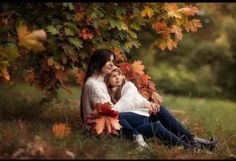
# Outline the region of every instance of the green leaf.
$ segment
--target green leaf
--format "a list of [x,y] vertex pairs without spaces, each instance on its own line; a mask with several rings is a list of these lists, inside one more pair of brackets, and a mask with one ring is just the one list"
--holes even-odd
[[83,47],[82,43],[83,45],[83,41],[81,39],[77,38],[69,38],[68,41],[72,44],[76,46],[78,48],[82,48]]
[[120,19],[114,18],[108,18],[109,24],[110,22],[110,27],[113,28],[117,28],[119,30],[123,29],[122,26],[123,28],[123,23]]
[[15,45],[8,45],[6,46],[0,46],[0,57],[2,57],[8,60],[8,61],[12,61],[13,60],[19,56],[19,53]]
[[63,7],[68,8],[71,10],[74,10],[74,6],[73,3],[63,3]]
[[53,35],[58,35],[59,33],[58,29],[53,25],[49,25],[51,26],[46,27],[47,31]]
[[68,28],[65,28],[65,35],[68,36],[74,36],[74,32]]

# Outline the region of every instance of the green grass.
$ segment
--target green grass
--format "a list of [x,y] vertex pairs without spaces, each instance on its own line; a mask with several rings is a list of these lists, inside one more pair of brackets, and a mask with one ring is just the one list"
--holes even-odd
[[[82,127],[79,116],[80,116],[79,109],[80,87],[72,87],[73,94],[69,94],[60,88],[58,98],[49,103],[42,105],[38,104],[43,96],[42,92],[27,85],[23,84],[11,87],[0,87],[0,159],[21,158],[39,158],[43,159],[52,158],[58,159],[65,158],[70,159],[70,155],[66,154],[66,149],[74,154],[76,159],[222,159],[235,158],[236,152],[236,120],[235,116],[236,112],[236,103],[225,100],[219,100],[200,98],[183,97],[170,95],[163,95],[164,100],[163,105],[169,109],[190,131],[201,137],[207,138],[213,135],[218,141],[218,145],[214,153],[210,154],[203,152],[196,154],[192,152],[173,148],[170,149],[160,143],[158,139],[154,138],[146,139],[152,150],[142,152],[138,152],[134,143],[120,136],[119,137],[107,136],[101,137],[89,134]],[[67,123],[71,128],[71,133],[62,139],[54,137],[51,126],[56,123]],[[23,150],[22,154],[16,155],[19,149]]]

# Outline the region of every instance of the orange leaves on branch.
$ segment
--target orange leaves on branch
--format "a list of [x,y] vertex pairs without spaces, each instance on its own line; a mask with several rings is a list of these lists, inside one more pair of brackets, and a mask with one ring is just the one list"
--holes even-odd
[[85,13],[83,12],[78,12],[74,14],[74,17],[76,21],[81,21],[84,17]]
[[10,76],[6,68],[2,68],[4,69],[1,69],[0,74],[0,79],[2,77],[4,79],[8,81],[10,80]]
[[138,73],[136,74],[143,75],[144,73],[144,68],[145,68],[143,64],[142,66],[142,61],[138,60],[139,61],[134,61],[131,66],[132,68],[133,73]]
[[55,124],[52,126],[52,130],[55,137],[62,139],[63,138],[69,134],[70,134],[71,130],[71,129],[72,128],[67,125],[63,123],[58,123],[60,124]]
[[87,118],[87,123],[89,123],[93,122],[95,124],[88,124],[95,130],[97,134],[117,134],[117,130],[120,130],[121,126],[119,123],[118,117],[119,113],[116,111],[112,110],[111,104],[109,103],[100,103],[102,104],[97,104],[95,105],[94,110]]
[[84,28],[80,30],[80,38],[81,36],[84,40],[91,39],[94,37],[94,34],[87,30],[89,29],[86,28]]
[[154,10],[148,6],[145,6],[144,10],[141,12],[141,16],[143,17],[147,17],[146,16],[150,18],[151,17],[154,15]]
[[177,40],[177,41],[182,40],[183,34],[182,35],[182,30],[179,26],[175,25],[172,25],[172,27],[170,31],[172,32],[170,33],[174,33]]
[[190,5],[191,6],[188,6],[178,9],[178,13],[179,12],[187,16],[193,16],[200,11],[199,10],[197,7],[194,7]]
[[37,51],[41,51],[45,50],[45,47],[44,47],[42,42],[39,41],[46,40],[47,36],[45,31],[41,29],[42,30],[36,30],[32,32],[28,31],[28,29],[26,25],[20,25],[17,29],[18,38],[19,42],[19,46],[25,47],[26,48],[30,50]]
[[173,39],[168,38],[170,39],[162,40],[159,44],[159,46],[162,51],[166,49],[167,47],[169,50],[173,50],[172,49],[177,47],[177,42],[172,40]]
[[167,39],[166,45],[167,43],[167,47],[169,50],[173,50],[172,49],[177,47],[177,43],[171,39]]
[[151,77],[146,74],[145,75],[144,68],[145,68],[143,64],[142,66],[142,61],[135,61],[131,64],[127,63],[121,63],[119,66],[119,67],[124,75],[125,75],[126,79],[133,82],[138,89],[141,94],[146,98],[151,101],[155,100],[152,98],[153,92],[156,92],[155,84],[151,81]]
[[[175,3],[166,3],[163,8],[166,12],[166,14],[160,14],[160,16],[158,16],[158,21],[153,23],[152,24],[152,29],[157,33],[159,37],[151,44],[151,47],[158,46],[162,51],[166,49],[171,50],[177,47],[177,43],[183,38],[183,32],[184,28],[187,32],[191,31],[195,32],[199,29],[198,28],[202,27],[200,20],[196,19],[190,19],[190,17],[195,16],[199,11],[199,9],[190,5],[179,9],[178,5]],[[173,36],[174,33],[174,38]]]
[[29,71],[28,72],[26,78],[25,76],[25,81],[29,83],[33,82],[35,79],[35,73],[31,70]]
[[122,52],[120,48],[114,47],[113,51],[115,55],[116,59],[117,62],[121,62],[125,61],[125,59],[121,52]]
[[57,69],[55,72],[55,76],[57,80],[58,79],[62,85],[65,81],[66,83],[68,80],[66,73],[61,69]]
[[76,81],[78,84],[82,86],[84,82],[85,78],[85,74],[86,75],[84,71],[80,69],[79,69],[77,73],[76,74]]
[[153,24],[152,23],[152,28],[158,33],[159,33],[164,30],[166,29],[166,24],[161,22],[157,22]]
[[72,93],[71,89],[64,84],[64,83],[68,81],[68,78],[65,72],[61,69],[57,69],[55,72],[55,78],[60,81],[61,84],[63,89],[67,91],[67,92],[71,94]]
[[202,27],[202,25],[200,21],[201,20],[196,19],[192,19],[194,20],[188,21],[184,24],[184,27],[187,32],[191,31],[195,32],[199,29],[198,28]]

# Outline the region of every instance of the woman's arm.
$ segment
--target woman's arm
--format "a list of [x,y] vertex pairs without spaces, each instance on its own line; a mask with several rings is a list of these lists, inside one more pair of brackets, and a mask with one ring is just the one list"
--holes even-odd
[[103,89],[100,85],[92,84],[94,83],[89,83],[88,86],[88,90],[90,91],[89,94],[90,99],[92,102],[92,104],[93,106],[97,104],[98,103],[106,103],[108,102],[112,104],[111,101],[111,99],[107,91],[108,90]]

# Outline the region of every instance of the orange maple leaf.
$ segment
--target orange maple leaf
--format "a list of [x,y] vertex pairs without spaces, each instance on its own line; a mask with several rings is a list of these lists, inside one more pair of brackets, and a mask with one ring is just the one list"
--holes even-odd
[[10,76],[6,68],[3,68],[0,72],[0,79],[2,76],[5,80],[9,81],[10,80]]
[[23,25],[21,25],[17,28],[17,32],[19,41],[19,46],[22,46],[30,50],[31,49],[35,51],[41,51],[45,50],[45,48],[40,40],[46,40],[46,38],[47,36],[45,31],[43,30],[36,30],[32,32],[29,32],[27,26]]
[[194,7],[190,5],[190,6],[185,7],[178,9],[178,12],[185,14],[187,16],[193,16],[200,11],[199,10],[197,7]]
[[182,40],[183,34],[182,33],[182,29],[176,25],[172,25],[171,32],[172,33],[174,33],[176,37],[176,39],[179,40],[177,41]]
[[26,82],[30,82],[34,81],[35,77],[35,73],[31,70],[30,71],[29,70],[25,79]]
[[159,22],[157,22],[153,24],[152,27],[158,34],[159,32],[164,30],[165,28],[166,30],[166,24]]
[[55,73],[56,80],[57,78],[60,82],[62,84],[65,82],[69,81],[68,80],[66,73],[61,69],[57,69]]
[[97,134],[101,134],[104,130],[105,129],[106,117],[101,116],[100,118],[95,119],[95,124],[96,122],[95,129],[97,133]]
[[85,72],[83,70],[79,69],[76,75],[76,82],[80,85],[82,86],[84,82],[85,78]]
[[115,54],[116,60],[116,61],[120,62],[119,61],[121,62],[125,60],[125,59],[121,52],[122,52],[120,48],[115,47],[113,50],[114,54]]
[[52,126],[52,130],[55,137],[61,138],[61,139],[69,134],[70,134],[71,130],[71,128],[67,125],[63,123],[58,123],[60,124],[55,124]]
[[80,36],[81,37],[85,40],[88,39],[92,39],[94,36],[94,34],[90,32],[85,28],[84,27],[81,31]]
[[148,6],[146,6],[144,10],[141,12],[141,16],[144,17],[148,16],[146,17],[152,17],[154,14],[154,10]]
[[195,32],[199,29],[198,28],[202,27],[202,25],[200,21],[201,20],[194,19],[193,20],[186,22],[184,26],[186,31],[188,32],[191,31]]
[[144,68],[145,68],[143,64],[142,66],[142,61],[138,60],[136,62],[135,60],[132,64],[132,69],[133,73],[136,73],[141,75],[144,74]]
[[87,123],[93,128],[94,128],[97,134],[101,134],[103,133],[107,134],[111,133],[113,134],[117,134],[117,130],[120,130],[121,126],[119,123],[118,116],[119,113],[116,111],[112,110],[111,105],[110,103],[106,103],[100,104],[101,103],[97,104],[96,103],[94,111],[87,117]]

